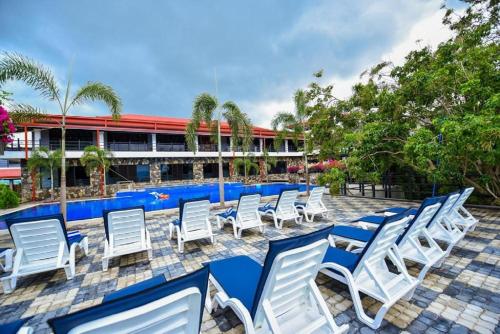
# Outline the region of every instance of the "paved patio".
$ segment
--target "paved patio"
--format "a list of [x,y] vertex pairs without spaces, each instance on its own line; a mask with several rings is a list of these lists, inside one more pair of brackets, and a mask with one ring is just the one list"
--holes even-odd
[[[237,255],[248,255],[262,263],[268,247],[268,240],[303,234],[334,223],[347,222],[371,211],[393,205],[400,206],[405,203],[379,200],[325,196],[327,206],[332,210],[330,218],[299,226],[290,223],[281,231],[275,229],[268,220],[269,226],[263,236],[256,231],[245,231],[241,240],[235,240],[230,226],[216,233],[218,243],[214,246],[205,241],[185,243],[185,254],[178,254],[175,240],[167,240],[167,225],[163,223],[161,214],[147,220],[154,250],[154,259],[148,263],[146,254],[124,257],[111,261],[107,272],[102,272],[101,262],[104,234],[102,223],[72,224],[72,229],[79,229],[89,236],[89,256],[85,257],[79,251],[76,269],[77,273],[74,279],[67,281],[63,270],[28,277],[20,280],[17,289],[11,294],[0,294],[0,324],[33,315],[28,324],[34,328],[36,333],[50,333],[45,320],[100,303],[104,295],[134,283],[165,272],[171,277],[176,277],[199,268],[203,262]],[[417,333],[500,333],[500,211],[480,210],[470,210],[481,221],[476,230],[468,234],[453,251],[441,268],[431,270],[422,285],[418,288],[412,300],[398,302],[386,315],[383,325],[377,332],[384,333],[410,332]],[[316,280],[338,324],[349,323],[351,332],[371,333],[371,329],[357,321],[347,287],[320,274]],[[210,315],[205,311],[202,333],[243,333],[242,325],[231,310],[219,310]],[[372,298],[364,297],[363,302],[368,308],[376,310],[379,306]],[[0,247],[10,246],[9,237],[0,237]]]

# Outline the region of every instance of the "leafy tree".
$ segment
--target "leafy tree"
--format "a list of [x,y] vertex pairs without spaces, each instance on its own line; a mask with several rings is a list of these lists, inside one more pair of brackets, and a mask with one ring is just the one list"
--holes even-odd
[[243,168],[244,174],[245,184],[248,180],[248,174],[250,174],[252,170],[256,173],[258,174],[259,170],[259,168],[258,164],[250,159],[246,158],[235,158],[233,162],[234,173],[235,175],[239,175],[239,170]]
[[333,86],[323,87],[316,83],[310,84],[306,93],[311,106],[309,110],[311,133],[314,143],[320,147],[320,156],[327,157],[348,154],[347,165],[350,173],[360,178],[375,180],[388,171],[399,170],[409,167],[420,174],[427,176],[428,180],[448,184],[473,186],[481,193],[489,196],[498,203],[500,194],[500,80],[498,61],[500,52],[498,20],[499,1],[477,0],[466,2],[470,5],[461,16],[449,8],[443,20],[454,33],[453,37],[433,49],[426,47],[410,52],[402,65],[396,66],[385,61],[362,74],[367,80],[354,86],[352,96],[344,101],[333,97]]
[[190,150],[196,153],[197,149],[196,143],[197,131],[203,123],[211,129],[212,137],[217,142],[218,148],[219,182],[220,205],[224,207],[224,188],[223,169],[221,139],[221,123],[223,118],[226,119],[231,129],[231,136],[233,143],[238,143],[242,136],[245,144],[249,142],[252,135],[252,125],[246,113],[242,112],[234,102],[230,101],[225,102],[219,109],[217,98],[207,93],[203,93],[195,98],[192,114],[192,119],[188,125],[186,131],[186,141]]
[[304,142],[304,146],[303,151],[306,180],[306,190],[309,194],[309,187],[310,179],[309,181],[308,162],[307,155],[310,150],[309,144],[307,141],[307,135],[306,131],[307,125],[307,98],[306,93],[302,90],[297,90],[294,96],[294,102],[295,108],[294,113],[286,112],[280,112],[274,116],[271,122],[272,127],[274,131],[277,131],[277,135],[274,143],[277,150],[281,145],[284,139],[291,136],[293,143],[298,147],[299,138],[303,138]]
[[4,209],[13,208],[19,206],[19,202],[20,200],[18,195],[6,185],[4,184],[0,184],[0,209]]
[[[51,71],[42,65],[24,56],[14,53],[4,53],[0,61],[0,85],[9,80],[17,80],[22,81],[33,88],[50,101],[54,101],[61,115],[59,123],[61,130],[61,169],[65,171],[66,167],[65,139],[66,133],[66,117],[73,107],[90,101],[101,101],[105,103],[110,110],[114,119],[118,119],[122,108],[121,100],[116,93],[111,87],[98,82],[90,82],[79,88],[72,96],[71,91],[72,80],[68,79],[64,91],[61,90]],[[26,104],[14,104],[10,109],[12,118],[15,123],[31,121],[32,120],[42,118],[46,112],[34,106]],[[60,200],[61,212],[66,220],[66,177],[65,173],[61,173],[60,184]]]
[[277,161],[276,157],[272,156],[270,156],[268,151],[265,147],[263,150],[262,157],[264,158],[264,162],[265,168],[264,168],[266,176],[266,182],[269,183],[269,171],[274,167],[277,165]]
[[341,187],[345,182],[345,172],[337,168],[331,168],[331,169],[321,174],[318,178],[318,183],[323,186],[329,186],[329,191],[332,196],[338,195]]
[[61,150],[50,151],[47,147],[39,147],[33,151],[30,157],[27,162],[27,166],[32,175],[36,175],[39,169],[43,168],[48,170],[50,174],[51,186],[51,200],[54,200],[55,196],[54,185],[55,172],[61,167]]
[[111,152],[93,145],[85,147],[82,157],[80,158],[80,162],[85,168],[88,175],[98,170],[100,171],[102,178],[102,186],[103,196],[106,196],[107,192],[106,185],[106,173],[109,169],[111,165],[111,160],[113,156]]

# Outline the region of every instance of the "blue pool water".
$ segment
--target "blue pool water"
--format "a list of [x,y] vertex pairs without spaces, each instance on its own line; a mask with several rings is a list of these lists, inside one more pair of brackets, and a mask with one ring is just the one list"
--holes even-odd
[[[102,217],[103,210],[110,209],[120,209],[140,205],[144,205],[146,211],[153,211],[178,207],[179,199],[182,198],[187,199],[200,197],[209,195],[212,203],[219,202],[218,184],[202,184],[200,185],[185,185],[166,187],[148,188],[138,191],[125,191],[117,193],[115,198],[94,200],[75,201],[67,203],[67,211],[68,221],[82,220]],[[265,196],[277,195],[282,189],[299,188],[300,191],[305,191],[305,184],[299,184],[278,183],[268,184],[244,185],[241,183],[225,183],[225,201],[237,200],[241,193],[248,193],[257,192]],[[0,229],[6,229],[5,219],[12,218],[31,217],[60,213],[59,204],[43,204],[30,208],[25,209],[6,215],[0,217]],[[156,199],[152,192],[168,194],[169,198],[164,200]]]

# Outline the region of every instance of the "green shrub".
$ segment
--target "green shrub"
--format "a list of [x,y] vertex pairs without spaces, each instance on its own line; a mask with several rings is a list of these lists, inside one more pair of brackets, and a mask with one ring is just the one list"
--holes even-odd
[[326,172],[325,172],[318,177],[318,183],[323,186],[329,186],[329,191],[332,196],[339,195],[340,188],[344,184],[345,180],[345,172],[337,168],[333,168]]
[[0,209],[4,209],[13,208],[19,206],[19,202],[20,200],[18,195],[6,185],[2,184],[0,184]]

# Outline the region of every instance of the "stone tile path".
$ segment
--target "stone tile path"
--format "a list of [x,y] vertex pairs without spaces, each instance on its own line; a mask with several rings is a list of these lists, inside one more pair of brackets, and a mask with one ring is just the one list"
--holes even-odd
[[[269,225],[264,235],[254,231],[245,231],[241,240],[234,240],[230,226],[221,231],[217,231],[217,244],[213,246],[206,241],[190,242],[185,245],[185,254],[178,254],[175,241],[166,240],[168,228],[166,223],[171,217],[156,215],[147,221],[151,234],[154,251],[154,259],[148,263],[146,254],[127,256],[111,261],[107,272],[102,272],[100,259],[103,252],[104,229],[101,223],[71,224],[71,229],[79,229],[89,236],[89,256],[78,253],[76,278],[67,281],[63,270],[31,276],[20,280],[17,289],[11,294],[0,293],[0,323],[8,322],[16,319],[33,316],[29,323],[37,333],[51,333],[46,323],[47,319],[98,304],[106,294],[162,273],[174,278],[199,268],[204,261],[245,254],[263,263],[269,240],[302,234],[336,223],[344,223],[371,211],[393,205],[400,206],[405,203],[379,200],[325,196],[326,204],[332,211],[330,218],[299,226],[290,223],[281,231],[275,229],[268,220]],[[383,325],[377,332],[384,333],[500,333],[500,211],[471,210],[481,222],[476,230],[468,234],[453,251],[442,267],[431,270],[411,301],[399,301],[386,315]],[[369,333],[374,332],[357,320],[347,287],[320,274],[316,280],[338,324],[349,323],[351,332]],[[218,310],[210,315],[206,311],[203,318],[202,333],[243,333],[242,325],[231,310]],[[369,297],[363,297],[363,304],[372,311],[380,306]],[[10,238],[3,235],[0,239],[0,247],[10,246]]]

